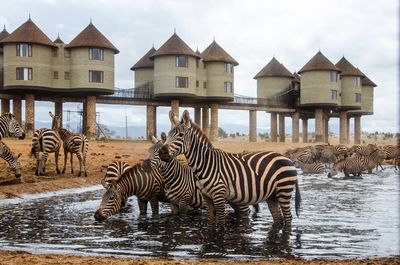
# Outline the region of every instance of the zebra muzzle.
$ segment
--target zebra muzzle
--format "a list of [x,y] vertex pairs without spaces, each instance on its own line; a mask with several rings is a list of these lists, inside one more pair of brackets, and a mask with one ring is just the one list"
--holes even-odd
[[106,219],[106,217],[102,214],[100,209],[99,209],[95,212],[94,217],[96,221],[102,221]]
[[23,140],[25,137],[25,133],[21,133],[23,134],[17,139]]

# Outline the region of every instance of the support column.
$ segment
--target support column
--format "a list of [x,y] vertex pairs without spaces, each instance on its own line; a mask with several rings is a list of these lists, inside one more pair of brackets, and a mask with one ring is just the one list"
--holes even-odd
[[307,143],[308,141],[308,120],[307,118],[303,118],[302,121],[302,139],[303,143]]
[[347,144],[347,137],[348,131],[347,124],[348,126],[347,112],[345,111],[340,111],[339,117],[340,119],[340,144]]
[[63,104],[62,100],[59,100],[55,101],[55,109],[54,111],[55,115],[59,115],[60,117],[60,122],[62,128],[63,126],[62,127],[63,121]]
[[13,101],[13,114],[15,117],[15,118],[20,125],[22,124],[22,114],[21,116],[22,106],[21,108],[22,103],[21,98],[14,98]]
[[347,120],[347,144],[350,144],[350,117],[348,117]]
[[195,118],[194,116],[194,121],[197,125],[201,126],[201,108],[195,108],[194,110]]
[[84,110],[83,110],[86,115],[83,116],[86,118],[85,126],[86,125],[85,131],[87,136],[89,140],[93,140],[96,139],[96,96],[87,96],[86,99],[86,104],[84,104]]
[[294,112],[292,116],[292,143],[298,143],[299,141],[299,114],[298,112]]
[[329,118],[327,117],[325,117],[324,122],[324,135],[325,143],[328,143],[329,141]]
[[279,142],[285,142],[285,115],[282,113],[280,113],[279,116],[279,125],[278,123],[279,129]]
[[[172,112],[176,115],[175,116],[179,118],[179,100],[171,100],[171,108]],[[171,124],[171,128],[175,127],[173,126],[175,125]]]
[[215,141],[218,140],[218,105],[217,103],[213,103],[210,105],[211,111],[211,118],[210,135],[210,139],[211,141]]
[[10,100],[8,99],[1,99],[1,114],[4,114],[10,112]]
[[255,110],[250,110],[249,113],[249,141],[252,142],[256,142],[257,140],[257,111]]
[[359,115],[354,117],[354,144],[361,144],[361,116]]
[[272,112],[270,113],[271,117],[270,128],[270,132],[271,142],[277,142],[277,114],[276,112]]
[[25,97],[25,130],[26,136],[27,138],[31,138],[33,137],[34,129],[34,106],[35,104],[34,99],[34,95],[32,94],[26,94]]
[[315,141],[318,142],[323,142],[324,135],[323,124],[323,109],[316,109],[315,112]]
[[146,139],[150,139],[151,135],[152,136],[156,137],[156,106],[154,105],[147,105],[146,108],[147,112],[146,121],[146,130],[147,134],[146,135]]
[[202,110],[202,129],[204,133],[208,136],[209,134],[209,108],[207,107],[203,107]]

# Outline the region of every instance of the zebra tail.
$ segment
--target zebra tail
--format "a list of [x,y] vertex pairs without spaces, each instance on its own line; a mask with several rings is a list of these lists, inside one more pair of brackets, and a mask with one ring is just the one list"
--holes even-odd
[[296,191],[295,198],[295,209],[297,217],[299,217],[300,211],[301,201],[300,188],[299,190],[298,180],[296,180],[295,187]]
[[29,153],[29,157],[31,157],[35,155],[36,151],[35,152],[36,148],[35,148],[38,142],[38,139],[36,139],[32,144],[32,145],[31,149]]

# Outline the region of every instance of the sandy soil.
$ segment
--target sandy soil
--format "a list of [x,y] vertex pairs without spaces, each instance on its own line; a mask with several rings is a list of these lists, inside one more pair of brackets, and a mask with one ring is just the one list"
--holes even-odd
[[[74,163],[75,174],[71,176],[69,160],[67,163],[67,169],[65,174],[56,174],[54,154],[50,155],[46,169],[46,176],[34,177],[35,159],[29,156],[31,141],[7,138],[3,141],[16,153],[23,153],[20,159],[22,167],[22,182],[18,184],[0,186],[0,199],[16,197],[22,194],[52,191],[67,188],[74,188],[99,184],[105,173],[105,168],[112,160],[119,159],[132,164],[139,162],[147,157],[147,151],[152,143],[143,141],[94,141],[90,142],[89,154],[87,159],[88,177],[76,177],[78,166],[76,157]],[[233,263],[227,262],[206,260],[200,261],[156,260],[143,260],[89,257],[58,255],[36,255],[25,252],[0,252],[0,264],[198,264],[210,264]],[[305,146],[305,144],[273,143],[262,141],[255,143],[250,143],[246,140],[228,139],[214,143],[215,146],[229,152],[236,152],[258,150],[271,150],[283,152],[290,148]],[[267,260],[256,262],[235,262],[235,264],[353,264],[400,264],[400,257],[388,259],[342,260],[314,260],[310,261],[298,260]],[[14,176],[4,161],[0,159],[0,181],[14,179]],[[59,162],[59,168],[63,168],[64,157],[62,153]],[[385,144],[395,144],[394,140]],[[338,143],[334,139],[333,144]]]

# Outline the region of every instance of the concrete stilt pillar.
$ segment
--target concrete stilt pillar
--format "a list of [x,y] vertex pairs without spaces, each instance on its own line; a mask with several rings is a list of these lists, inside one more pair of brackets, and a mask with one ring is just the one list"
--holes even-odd
[[299,114],[298,112],[294,112],[292,116],[292,143],[298,143],[299,141]]
[[[171,108],[172,112],[176,115],[175,116],[179,118],[179,100],[171,100]],[[171,128],[175,127],[174,126],[171,122]]]
[[360,117],[359,115],[354,117],[354,144],[361,144],[361,115]]
[[308,120],[307,118],[303,118],[302,121],[302,139],[303,143],[307,143],[308,141]]
[[60,116],[61,117],[60,122],[62,128],[63,120],[63,102],[61,100],[57,100],[56,102],[55,100],[55,108],[54,112],[55,114]]
[[325,117],[324,122],[324,135],[325,143],[328,143],[329,141],[329,118],[327,117]]
[[347,120],[347,139],[346,137],[347,141],[347,144],[350,144],[350,117],[348,117]]
[[209,134],[209,108],[207,107],[203,107],[202,110],[202,129],[204,133],[208,136]]
[[270,132],[271,142],[277,142],[277,114],[276,112],[272,112],[270,113],[271,117],[270,128]]
[[324,126],[323,119],[323,109],[316,109],[315,112],[315,141],[318,142],[323,142],[324,135],[324,131],[323,126]]
[[87,96],[86,99],[86,105],[85,103],[83,112],[87,114],[83,116],[87,119],[86,120],[85,125],[86,125],[85,129],[86,135],[90,141],[96,139],[96,96]]
[[218,104],[216,103],[212,103],[210,107],[211,111],[211,118],[210,135],[210,139],[211,141],[215,141],[218,140]]
[[347,112],[345,111],[340,111],[339,115],[340,121],[340,144],[347,144],[347,136],[348,132],[347,125],[348,125]]
[[250,110],[249,113],[249,141],[252,142],[256,142],[257,140],[257,111],[255,110]]
[[194,109],[195,113],[193,114],[195,114],[194,121],[197,125],[201,126],[201,108],[196,108]]
[[31,138],[33,137],[34,129],[34,111],[35,107],[34,106],[35,104],[34,99],[34,95],[32,94],[26,94],[25,97],[25,130],[26,136],[27,138]]
[[7,113],[10,112],[10,100],[8,99],[1,99],[1,114]]
[[21,98],[14,98],[13,101],[13,114],[15,117],[15,118],[19,124],[22,124],[22,117],[21,113],[22,109],[21,104],[22,106]]
[[147,105],[146,108],[147,112],[146,121],[146,133],[147,131],[146,139],[150,139],[151,136],[155,136],[156,138],[156,126],[155,128],[156,120],[156,106],[154,105]]
[[279,114],[279,142],[285,142],[285,115],[283,114]]

